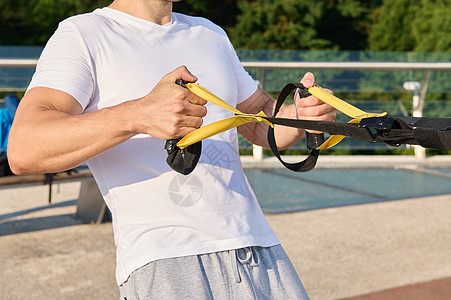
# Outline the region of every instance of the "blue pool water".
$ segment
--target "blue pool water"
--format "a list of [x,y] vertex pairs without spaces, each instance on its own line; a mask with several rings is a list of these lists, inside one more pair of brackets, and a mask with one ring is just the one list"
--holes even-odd
[[331,207],[386,201],[417,197],[445,194],[451,194],[451,172],[447,170],[424,170],[420,171],[393,169],[316,169],[306,173],[298,173],[284,169],[246,169],[245,173],[265,213],[277,213],[317,209]]

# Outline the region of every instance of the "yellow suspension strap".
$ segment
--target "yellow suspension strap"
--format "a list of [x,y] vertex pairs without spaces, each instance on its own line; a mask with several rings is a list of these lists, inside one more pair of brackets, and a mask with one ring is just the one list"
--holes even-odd
[[[183,82],[184,86],[198,96],[208,101],[232,112],[236,115],[201,127],[187,135],[178,142],[177,146],[182,149],[204,139],[246,123],[253,122],[266,123],[272,127],[275,125],[267,115],[262,111],[256,114],[244,114],[215,95],[203,87],[195,83]],[[354,119],[349,122],[357,122],[363,118],[383,116],[387,113],[377,114],[367,113],[315,86],[308,89],[308,92],[329,105]],[[318,150],[330,148],[342,140],[346,136],[338,135],[330,137],[327,141],[319,146]],[[299,83],[292,83],[295,88],[305,89],[303,85]],[[283,101],[279,100],[280,105],[276,107],[277,113]],[[282,99],[285,93],[283,89],[279,98]],[[290,88],[292,84],[288,84],[284,89]],[[315,126],[310,124],[309,130]]]
[[[375,113],[368,113],[346,102],[323,90],[316,86],[315,86],[308,89],[309,93],[310,93],[322,101],[330,105],[339,111],[347,115],[353,119],[349,123],[359,123],[362,119],[366,118],[377,117],[382,117],[388,114],[385,112],[379,114]],[[317,148],[319,150],[326,149],[331,147],[339,143],[346,136],[340,135],[333,135],[328,141]]]
[[[370,114],[363,111],[315,86],[307,89],[300,83],[288,83],[281,91],[278,97],[271,120],[275,124],[321,131],[333,134],[337,132],[344,133],[348,136],[352,136],[372,142],[374,142],[374,137],[368,130],[346,123],[342,123],[322,121],[317,121],[299,120],[276,118],[277,113],[287,97],[294,89],[298,89],[298,93],[301,98],[313,95],[319,99],[354,119],[350,123],[359,123],[361,118],[381,116],[387,114]],[[296,172],[305,172],[314,169],[320,150],[329,148],[340,142],[346,135],[333,135],[327,140],[318,146],[318,142],[324,140],[323,134],[311,134],[307,132],[306,137],[307,146],[311,151],[305,160],[297,163],[288,163],[283,160],[280,155],[276,143],[273,128],[268,128],[268,142],[273,153],[286,168]]]
[[[292,83],[288,84],[284,87],[279,95],[272,118],[268,116],[262,111],[256,114],[244,114],[234,107],[225,102],[203,87],[197,84],[178,80],[177,84],[189,89],[193,93],[202,98],[234,113],[234,116],[206,125],[190,133],[181,139],[171,140],[167,141],[165,148],[168,152],[168,157],[167,162],[173,169],[183,174],[189,174],[195,167],[200,156],[201,148],[200,142],[204,139],[238,126],[250,122],[254,122],[265,123],[269,125],[268,134],[268,141],[274,153],[287,168],[299,172],[311,170],[315,166],[319,150],[329,148],[335,145],[345,137],[344,135],[332,135],[327,141],[319,143],[314,147],[308,147],[312,150],[308,158],[303,162],[296,164],[288,164],[282,161],[280,157],[274,136],[274,124],[307,129],[322,131],[334,134],[337,130],[337,123],[335,122],[275,118],[285,99],[294,89],[298,88],[301,97],[305,97],[314,95],[323,101],[346,114],[354,119],[352,122],[356,123],[362,118],[381,116],[385,114],[369,114],[324,91],[317,87],[312,87],[307,89],[300,83]],[[352,136],[369,141],[373,141],[374,137],[365,130],[363,131],[355,126],[342,126],[338,125],[338,132],[345,132],[348,136]],[[314,137],[314,142],[322,141],[320,135],[309,135]]]

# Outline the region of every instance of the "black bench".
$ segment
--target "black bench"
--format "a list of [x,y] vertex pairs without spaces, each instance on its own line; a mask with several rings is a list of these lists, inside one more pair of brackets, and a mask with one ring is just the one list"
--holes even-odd
[[77,205],[76,216],[81,219],[84,223],[99,223],[111,221],[111,217],[101,194],[89,169],[84,167],[82,168],[78,168],[65,172],[51,174],[31,175],[22,175],[18,176],[14,175],[0,177],[0,187],[4,187],[21,185],[40,184],[38,183],[45,184],[49,186],[48,200],[50,205],[52,198],[52,184],[56,181],[60,182],[81,181],[81,183]]

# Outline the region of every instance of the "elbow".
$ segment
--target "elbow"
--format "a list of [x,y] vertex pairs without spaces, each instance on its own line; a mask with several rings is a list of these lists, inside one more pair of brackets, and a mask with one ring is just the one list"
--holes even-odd
[[27,151],[22,150],[26,148],[16,145],[10,138],[8,142],[7,154],[7,158],[9,166],[12,172],[16,175],[20,175],[35,174],[37,173],[35,169],[35,163]]
[[9,166],[12,172],[16,175],[22,175],[39,174],[43,174],[48,172],[41,171],[39,167],[35,164],[30,161],[19,156],[13,155],[9,155],[9,151],[8,153],[8,160]]
[[7,148],[7,160],[10,168],[12,172],[16,175],[24,175],[28,173],[27,168],[28,170],[26,158],[27,153],[22,149],[26,149],[19,138],[15,134],[14,129],[14,125],[10,130],[9,134]]
[[30,173],[29,170],[31,168],[27,167],[26,159],[20,158],[23,156],[14,151],[10,150],[8,146],[8,150],[7,157],[8,163],[11,170],[15,175],[25,175]]
[[7,157],[10,168],[12,172],[16,175],[25,175],[53,173],[61,172],[69,169],[74,168],[74,166],[65,164],[57,163],[58,159],[53,159],[42,152],[29,150],[31,147],[16,147],[15,145],[8,143],[8,148]]

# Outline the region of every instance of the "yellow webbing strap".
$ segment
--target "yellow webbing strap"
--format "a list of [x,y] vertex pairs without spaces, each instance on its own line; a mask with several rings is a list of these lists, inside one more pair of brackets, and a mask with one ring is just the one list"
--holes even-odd
[[250,122],[257,122],[269,124],[270,126],[274,126],[271,122],[261,117],[267,117],[263,111],[262,111],[257,114],[244,114],[234,107],[230,105],[203,87],[195,83],[186,83],[186,85],[191,92],[204,99],[219,106],[236,114],[236,115],[207,125],[199,128],[187,135],[178,142],[177,146],[181,149],[185,148],[199,141],[243,124]]
[[[254,122],[265,123],[273,127],[274,125],[264,117],[267,117],[263,111],[256,114],[244,114],[234,107],[225,102],[203,87],[195,83],[186,83],[186,85],[191,92],[204,99],[236,114],[236,115],[207,125],[197,129],[187,135],[178,142],[177,146],[181,149],[185,148],[199,141],[243,124],[250,122]],[[314,96],[354,119],[349,122],[357,123],[363,118],[373,117],[386,115],[386,113],[379,114],[367,113],[338,98],[323,90],[317,87],[312,87],[307,90]],[[320,146],[318,150],[330,148],[340,142],[346,136],[338,135],[333,135]]]
[[[352,105],[325,91],[318,87],[315,86],[307,89],[310,93],[319,99],[352,118],[352,120],[348,123],[359,123],[361,119],[365,118],[385,116],[387,113],[385,112],[380,114],[372,113],[367,113]],[[316,150],[321,150],[329,148],[339,143],[339,142],[346,137],[342,135],[333,135],[321,145]]]

